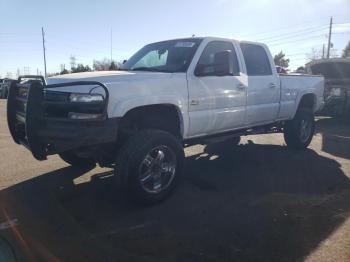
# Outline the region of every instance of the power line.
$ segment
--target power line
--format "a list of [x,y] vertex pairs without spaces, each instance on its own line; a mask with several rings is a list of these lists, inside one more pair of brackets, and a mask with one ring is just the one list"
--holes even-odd
[[293,44],[297,42],[304,41],[308,39],[323,37],[325,35],[321,34],[319,35],[311,36],[298,39],[291,41],[284,41],[276,43],[274,43],[268,46],[271,47],[281,45],[286,45]]
[[[311,20],[303,21],[302,23],[287,25],[289,26],[285,26],[273,29],[269,31],[253,34],[256,35],[254,36],[259,35],[268,34],[268,33],[280,31],[285,29],[289,29],[294,27],[303,26],[307,23],[314,22],[314,20],[309,19]],[[246,34],[248,35],[243,35],[243,37],[247,36],[251,36],[252,34]],[[326,18],[327,17],[323,17],[322,20],[325,20]]]
[[[301,33],[303,34],[298,34],[293,36],[285,37],[269,41],[264,41],[270,44],[272,43],[281,42],[281,40],[287,40],[296,38],[300,38],[300,37],[305,35],[305,33]],[[316,30],[309,32],[308,33],[307,37],[311,38],[312,37],[316,35],[311,35],[309,34],[317,33],[324,30],[324,29],[320,30]],[[282,42],[283,44],[283,41]]]
[[[314,19],[310,19],[305,21],[305,19],[302,23],[287,25],[289,26],[285,26],[273,29],[268,31],[255,33],[254,36],[268,34],[273,32],[277,32],[286,29],[297,28],[295,27],[305,26],[305,24],[312,23],[316,22],[315,21]],[[244,34],[240,36],[241,38],[244,37],[249,37],[254,35],[252,34]],[[327,19],[328,21],[329,16],[325,17],[320,18],[322,19],[318,19],[323,21]],[[350,22],[344,22],[342,23],[338,23],[341,24],[350,24]],[[345,15],[335,15],[336,17],[343,16],[345,17]],[[347,16],[346,16],[347,18],[349,17]]]
[[350,22],[347,22],[343,23],[333,23],[333,25],[347,26],[350,26]]
[[17,33],[13,32],[9,33],[10,32],[0,32],[0,35],[35,35],[39,36],[42,34],[38,33],[33,33],[23,32],[19,33],[21,32],[15,32]]
[[256,41],[265,41],[269,39],[276,39],[283,38],[287,36],[297,35],[306,33],[310,31],[312,32],[314,31],[318,31],[323,30],[328,26],[324,25],[321,25],[323,26],[317,26],[311,27],[304,29],[300,30],[296,30],[296,31],[283,34],[278,34],[277,36],[273,36],[259,39]]
[[349,35],[350,33],[350,31],[347,31],[343,32],[333,32],[332,35]]

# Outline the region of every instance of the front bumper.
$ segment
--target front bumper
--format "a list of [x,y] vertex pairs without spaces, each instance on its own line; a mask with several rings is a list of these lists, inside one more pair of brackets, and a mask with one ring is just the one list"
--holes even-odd
[[67,120],[44,118],[43,117],[41,125],[36,134],[41,144],[45,147],[44,152],[49,155],[89,146],[100,145],[116,141],[119,118],[113,118],[97,121],[87,120]]
[[[37,80],[27,83],[21,83],[20,80],[12,83],[9,91],[7,107],[7,111],[8,125],[12,136],[15,142],[23,145],[30,150],[35,158],[39,160],[44,160],[48,155],[86,147],[104,144],[116,141],[119,118],[107,118],[108,90],[102,83],[96,82],[79,82],[50,85],[46,85],[44,79],[40,78],[41,81]],[[56,107],[58,103],[61,108],[65,108],[65,102],[49,102],[45,100],[45,92],[53,87],[75,86],[84,85],[101,86],[105,91],[104,102],[100,118],[96,119],[71,119],[65,116],[51,116],[47,114],[48,104],[53,103]],[[72,106],[67,101],[67,107]]]

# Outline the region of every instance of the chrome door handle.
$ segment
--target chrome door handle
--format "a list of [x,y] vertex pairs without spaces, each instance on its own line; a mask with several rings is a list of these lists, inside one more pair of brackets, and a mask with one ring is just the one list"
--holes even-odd
[[238,85],[237,83],[237,88],[240,89],[244,89],[245,87],[245,85],[241,83],[239,83]]
[[191,100],[190,104],[193,105],[199,105],[199,101],[197,100]]
[[274,83],[270,83],[269,87],[271,88],[275,88],[276,86],[276,84]]

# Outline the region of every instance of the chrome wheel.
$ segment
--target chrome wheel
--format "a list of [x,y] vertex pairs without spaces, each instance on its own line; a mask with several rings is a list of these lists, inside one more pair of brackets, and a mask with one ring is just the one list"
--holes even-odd
[[139,169],[139,180],[142,187],[146,192],[151,193],[159,193],[169,187],[175,176],[176,168],[176,156],[174,152],[170,147],[164,145],[153,148],[145,157],[141,163]]
[[300,138],[303,143],[305,143],[309,138],[311,134],[312,130],[312,126],[311,122],[304,119],[302,119],[300,123]]

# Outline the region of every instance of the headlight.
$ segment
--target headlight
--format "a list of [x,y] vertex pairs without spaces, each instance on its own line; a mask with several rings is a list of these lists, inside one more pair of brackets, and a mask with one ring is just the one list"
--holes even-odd
[[103,102],[104,98],[102,95],[98,94],[86,94],[72,93],[71,95],[70,93],[69,100],[71,102],[79,102],[83,103],[96,102]]

